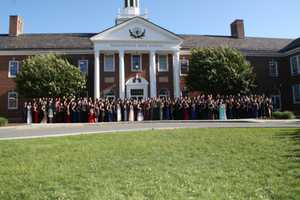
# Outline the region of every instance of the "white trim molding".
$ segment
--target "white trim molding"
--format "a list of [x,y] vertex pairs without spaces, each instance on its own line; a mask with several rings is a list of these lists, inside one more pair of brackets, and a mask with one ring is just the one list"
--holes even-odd
[[95,52],[92,50],[58,50],[52,49],[54,50],[10,50],[0,51],[0,56],[17,56],[19,55],[24,56],[28,56],[40,54],[49,54],[66,55],[74,55],[72,54],[81,55],[92,54]]

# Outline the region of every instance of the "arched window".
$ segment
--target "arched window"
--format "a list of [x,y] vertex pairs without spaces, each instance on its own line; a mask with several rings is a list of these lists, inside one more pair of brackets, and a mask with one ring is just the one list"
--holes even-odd
[[114,89],[110,89],[112,90],[108,90],[104,92],[104,97],[110,100],[114,100],[116,98],[115,91]]
[[134,0],[130,0],[130,7],[134,7]]
[[129,7],[128,6],[128,0],[125,0],[125,8]]
[[161,89],[159,93],[159,98],[168,98],[169,96],[169,91],[166,89]]

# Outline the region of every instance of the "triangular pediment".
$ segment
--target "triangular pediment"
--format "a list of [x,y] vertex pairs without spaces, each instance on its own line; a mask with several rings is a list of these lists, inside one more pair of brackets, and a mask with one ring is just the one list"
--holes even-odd
[[183,40],[177,35],[151,22],[147,20],[140,17],[136,17],[131,19],[120,24],[110,28],[92,37],[91,40],[95,42],[100,41],[98,42],[105,41],[126,41],[141,42],[141,41],[148,42],[146,41],[153,42],[161,42],[181,44]]

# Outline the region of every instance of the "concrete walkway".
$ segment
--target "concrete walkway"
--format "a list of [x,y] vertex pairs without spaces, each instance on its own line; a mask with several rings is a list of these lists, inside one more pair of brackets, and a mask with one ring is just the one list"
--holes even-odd
[[48,137],[56,137],[76,135],[87,134],[105,133],[120,132],[135,131],[158,130],[176,129],[187,128],[300,128],[300,120],[232,120],[228,121],[166,121],[144,122],[139,122],[131,123],[127,122],[115,123],[82,124],[46,124],[24,125],[21,124],[17,125],[12,125],[5,127],[0,128],[0,140],[23,139],[41,138]]

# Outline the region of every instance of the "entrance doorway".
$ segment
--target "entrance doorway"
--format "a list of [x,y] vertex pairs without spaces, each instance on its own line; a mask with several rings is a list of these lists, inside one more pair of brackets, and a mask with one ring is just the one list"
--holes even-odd
[[128,99],[147,99],[148,97],[148,85],[149,85],[148,81],[141,77],[133,77],[135,78],[130,78],[126,83],[126,95]]

